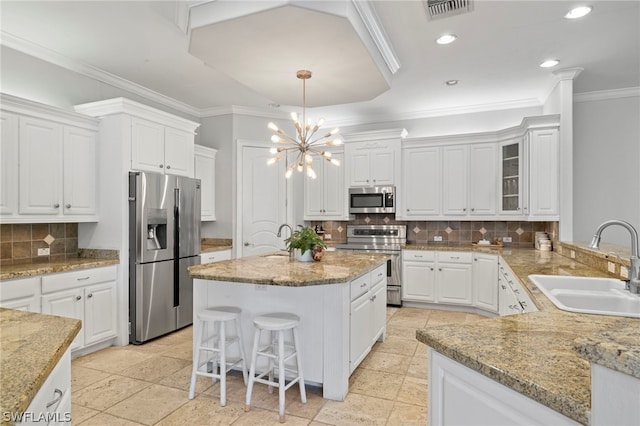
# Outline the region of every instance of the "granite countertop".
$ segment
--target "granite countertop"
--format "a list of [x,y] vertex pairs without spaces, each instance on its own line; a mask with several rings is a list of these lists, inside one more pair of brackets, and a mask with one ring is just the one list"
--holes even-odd
[[[540,311],[536,312],[481,320],[475,323],[460,325],[447,325],[416,331],[416,338],[435,350],[585,425],[589,425],[591,400],[590,361],[640,377],[640,320],[632,318],[572,313],[557,309],[527,278],[531,274],[588,276],[607,276],[606,274],[553,252],[542,252],[530,249],[501,248],[492,250],[503,258],[533,297]],[[439,250],[430,245],[428,250]]]
[[388,259],[388,255],[380,254],[362,254],[325,251],[322,261],[306,262],[301,262],[289,259],[288,253],[283,252],[223,261],[209,264],[192,266],[189,271],[191,277],[202,279],[246,283],[297,287],[304,286],[342,283],[350,281],[376,266],[380,265]]
[[[81,320],[0,308],[0,327],[2,331],[0,338],[0,375],[2,382],[0,389],[0,412],[22,413],[26,410],[36,394],[67,349],[81,328]],[[4,417],[1,421],[5,424]]]
[[118,258],[103,259],[99,258],[91,258],[80,257],[48,263],[41,263],[14,265],[2,266],[0,273],[0,280],[7,280],[19,278],[24,278],[41,275],[83,269],[100,267],[119,264]]

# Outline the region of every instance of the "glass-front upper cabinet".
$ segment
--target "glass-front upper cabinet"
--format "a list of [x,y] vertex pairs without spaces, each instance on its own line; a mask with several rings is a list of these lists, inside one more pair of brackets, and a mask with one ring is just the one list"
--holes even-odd
[[521,140],[512,140],[501,143],[501,201],[501,214],[522,214],[521,206],[522,196],[522,145]]

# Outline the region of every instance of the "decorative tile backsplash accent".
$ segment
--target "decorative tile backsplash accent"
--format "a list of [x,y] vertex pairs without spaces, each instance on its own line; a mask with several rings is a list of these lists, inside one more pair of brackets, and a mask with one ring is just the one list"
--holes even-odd
[[[350,224],[407,225],[407,239],[409,243],[449,245],[462,245],[474,243],[481,239],[493,240],[497,238],[511,237],[512,242],[504,245],[524,247],[534,247],[535,232],[547,232],[554,244],[557,240],[558,226],[557,222],[496,221],[396,221],[393,216],[382,214],[363,214],[356,215],[356,219],[347,223]],[[331,241],[339,243],[346,242],[346,229],[345,222],[337,221],[311,221],[311,227],[322,226],[326,234],[331,235]],[[434,242],[434,236],[442,236],[442,242]]]
[[[78,223],[47,223],[43,224],[0,224],[0,265],[11,265],[35,263],[45,263],[78,257]],[[38,256],[38,249],[45,249],[49,248],[49,255]]]

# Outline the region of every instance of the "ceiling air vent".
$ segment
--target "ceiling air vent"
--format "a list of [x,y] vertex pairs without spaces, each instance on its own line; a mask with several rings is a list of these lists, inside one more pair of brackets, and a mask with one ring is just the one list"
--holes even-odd
[[423,0],[427,13],[429,19],[438,19],[469,12],[473,10],[473,0]]

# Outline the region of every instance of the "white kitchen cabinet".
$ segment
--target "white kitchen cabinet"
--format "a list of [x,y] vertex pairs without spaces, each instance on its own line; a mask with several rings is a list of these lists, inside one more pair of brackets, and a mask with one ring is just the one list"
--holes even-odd
[[377,141],[373,142],[360,142],[348,144],[345,149],[347,157],[346,162],[349,168],[350,174],[349,186],[374,186],[395,185],[395,165],[397,157],[400,153],[394,146],[394,141]]
[[350,295],[351,299],[350,312],[349,374],[353,372],[370,351],[376,340],[383,339],[386,328],[386,263],[350,282]]
[[406,134],[406,129],[389,129],[391,130],[363,132],[344,135],[346,181],[349,186],[388,186],[399,185],[400,181],[401,158],[401,140]]
[[194,138],[193,133],[173,128],[134,116],[131,121],[132,131],[132,164],[132,169],[192,177],[194,176]]
[[47,425],[71,425],[71,361],[70,350],[67,350],[58,362],[40,388],[25,411],[26,415],[31,417],[24,417],[22,422],[15,423],[17,425],[29,425],[40,424],[42,417],[46,418]]
[[469,150],[470,159],[469,166],[469,214],[473,216],[493,216],[496,214],[497,194],[497,151],[495,143],[486,143],[484,144],[476,144],[470,145]]
[[18,187],[16,183],[18,179],[19,146],[18,142],[19,128],[19,118],[17,115],[6,113],[3,110],[0,115],[0,199],[0,215],[10,215],[17,214],[18,210]]
[[495,143],[482,144],[458,145],[443,147],[443,187],[442,191],[443,197],[443,214],[453,216],[494,216],[496,212],[497,174],[496,165],[497,161]]
[[498,259],[496,255],[481,253],[473,253],[474,260],[472,273],[473,277],[473,305],[478,308],[495,313],[499,313],[498,304]]
[[199,145],[195,145],[194,150],[194,177],[201,180],[201,221],[216,221],[215,206],[215,166],[217,150],[212,148],[206,147]]
[[442,149],[438,147],[412,147],[402,149],[402,186],[396,218],[401,218],[409,220],[426,220],[441,214],[442,171],[441,166]]
[[402,301],[435,302],[435,275],[436,265],[435,252],[431,251],[413,250],[403,250],[402,255]]
[[97,215],[97,198],[96,194],[97,184],[97,175],[96,171],[98,142],[97,132],[68,126],[64,128],[63,147],[63,201],[64,205],[62,211],[65,216],[72,216],[68,219],[74,221],[76,216],[92,216]]
[[222,261],[231,259],[231,249],[227,249],[229,250],[224,250],[216,251],[201,253],[200,256],[200,264],[204,264]]
[[442,180],[443,186],[442,190],[443,202],[443,214],[450,216],[466,216],[468,203],[468,181],[469,177],[468,152],[467,146],[461,145],[456,146],[449,146],[443,147],[443,175]]
[[465,252],[437,252],[437,259],[436,284],[436,299],[438,303],[460,304],[465,305],[471,305],[472,301],[472,268],[471,253]]
[[346,196],[347,190],[345,183],[345,164],[343,151],[332,151],[332,158],[337,159],[340,163],[339,167],[325,160],[321,159],[314,162],[314,170],[317,176],[316,179],[304,179],[304,220],[335,220],[348,219],[347,208],[346,210],[347,200]]
[[97,120],[8,95],[2,93],[2,179],[1,210],[4,223],[94,222],[98,220],[96,199],[98,167],[97,158]]
[[19,279],[0,281],[0,307],[39,313],[41,312],[41,284],[40,277],[30,277]]
[[82,323],[82,328],[70,346],[72,351],[116,337],[117,304],[116,283],[116,266],[103,267],[42,276],[42,313],[80,319]]
[[528,196],[529,218],[544,220],[559,220],[559,132],[557,128],[534,130],[529,131],[525,140],[528,154]]
[[640,379],[636,377],[591,362],[591,424],[595,426],[622,425],[640,425],[640,408],[637,403],[640,392]]
[[20,214],[56,216],[62,211],[61,200],[63,161],[62,154],[63,148],[62,125],[50,121],[31,118],[21,117],[19,129],[19,210]]
[[428,397],[428,424],[437,425],[465,425],[478,424],[480,418],[483,425],[579,425],[575,421],[522,394],[499,383],[429,348]]

